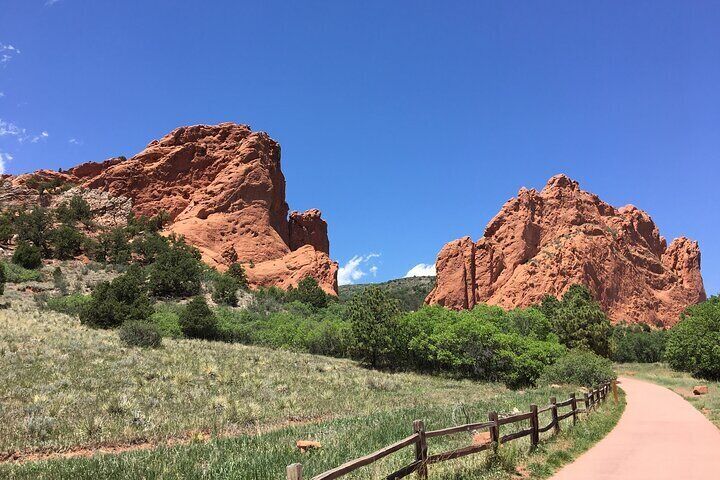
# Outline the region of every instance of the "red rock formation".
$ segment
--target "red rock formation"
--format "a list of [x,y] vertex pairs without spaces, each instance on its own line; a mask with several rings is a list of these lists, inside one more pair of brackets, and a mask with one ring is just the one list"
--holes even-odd
[[213,126],[203,125],[178,128],[159,140],[153,141],[141,152],[129,159],[116,158],[100,163],[85,163],[70,170],[66,173],[87,188],[100,190],[132,199],[134,213],[151,215],[166,209],[172,220],[167,231],[179,233],[200,250],[205,262],[221,268],[235,261],[245,264],[250,285],[257,286],[279,285],[286,288],[297,283],[307,275],[313,275],[327,292],[335,294],[337,290],[336,278],[337,264],[330,259],[326,225],[317,209],[288,217],[288,206],[285,200],[285,179],[280,167],[280,145],[263,132],[252,132],[248,126],[228,123]]
[[455,309],[468,309],[480,302],[511,308],[539,303],[545,294],[560,296],[571,284],[580,283],[588,286],[613,321],[642,322],[659,325],[673,325],[685,307],[706,299],[700,270],[700,253],[698,244],[683,237],[673,241],[669,247],[648,214],[631,205],[617,209],[602,201],[595,195],[580,189],[578,183],[563,175],[558,175],[550,179],[542,191],[521,189],[517,197],[509,200],[489,223],[482,238],[476,242],[467,237],[448,243],[439,253],[436,264],[437,285],[427,298],[425,303],[442,305]]

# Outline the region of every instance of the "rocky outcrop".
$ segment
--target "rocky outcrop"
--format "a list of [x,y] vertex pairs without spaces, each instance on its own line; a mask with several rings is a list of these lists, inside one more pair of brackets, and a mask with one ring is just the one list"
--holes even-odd
[[327,293],[337,294],[336,274],[338,265],[330,259],[327,226],[318,210],[288,215],[289,210],[285,197],[285,179],[281,170],[280,145],[263,132],[252,132],[249,126],[230,123],[216,125],[201,125],[179,128],[162,138],[151,142],[144,150],[131,158],[118,157],[99,163],[84,163],[65,172],[51,172],[43,174],[62,178],[89,190],[104,192],[113,197],[131,199],[134,213],[151,216],[165,209],[172,218],[166,231],[180,234],[200,250],[204,261],[221,269],[233,262],[245,264],[249,282],[254,287],[276,285],[287,288],[308,275],[314,276]]
[[561,174],[550,179],[542,191],[522,188],[516,197],[508,201],[488,225],[482,238],[475,242],[467,237],[448,243],[439,253],[436,264],[437,274],[436,286],[426,299],[426,303],[443,305],[455,309],[468,309],[481,302],[511,308],[539,303],[546,294],[559,296],[571,285],[577,283],[587,285],[613,321],[642,322],[658,325],[673,325],[684,307],[706,299],[700,270],[700,251],[697,243],[683,237],[675,240],[668,246],[648,214],[631,205],[617,209],[601,200],[595,195],[580,189],[578,183]]

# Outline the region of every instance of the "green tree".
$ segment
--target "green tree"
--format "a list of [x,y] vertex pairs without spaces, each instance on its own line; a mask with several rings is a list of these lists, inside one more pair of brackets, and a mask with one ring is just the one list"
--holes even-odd
[[116,264],[127,264],[131,259],[132,250],[129,241],[129,236],[125,229],[120,227],[116,227],[107,232],[103,233],[99,236],[97,242],[93,244],[92,255],[95,260],[102,262],[106,262]]
[[8,244],[14,235],[13,214],[11,211],[2,211],[0,214],[0,244]]
[[235,262],[230,265],[228,269],[227,274],[232,277],[236,280],[240,289],[247,290],[248,286],[247,278],[245,270],[240,263]]
[[52,273],[53,283],[55,288],[63,295],[67,295],[68,291],[68,284],[62,271],[60,267],[56,266]]
[[45,255],[49,251],[47,243],[48,232],[51,225],[51,220],[45,208],[40,207],[36,207],[29,211],[25,211],[20,213],[15,222],[16,231],[21,242],[30,242],[41,250],[41,254]]
[[80,322],[93,327],[106,328],[118,327],[127,321],[145,321],[153,312],[153,308],[147,293],[144,276],[141,269],[136,266],[131,266],[126,273],[117,277],[111,282],[102,282],[93,289],[90,302],[80,313]]
[[233,277],[226,273],[217,275],[213,281],[212,296],[213,301],[219,304],[233,306],[237,306],[238,302],[237,290],[239,289],[238,281]]
[[672,369],[689,372],[700,377],[716,380],[720,378],[720,296],[713,296],[706,301],[687,308],[683,313],[679,322],[669,330],[668,334],[665,357]]
[[217,337],[217,319],[207,304],[206,300],[201,296],[196,296],[191,299],[179,315],[179,323],[183,333],[187,338],[213,339]]
[[350,301],[347,310],[348,318],[351,324],[354,341],[353,353],[355,357],[364,363],[372,367],[385,367],[391,364],[396,344],[395,339],[399,309],[397,301],[391,298],[381,289],[375,286],[370,286]]
[[152,295],[160,297],[190,297],[200,293],[202,274],[202,268],[199,251],[193,247],[186,244],[182,238],[171,237],[168,249],[158,254],[155,262],[148,267],[149,275],[149,287]]
[[610,353],[610,339],[612,328],[609,320],[598,303],[593,298],[588,288],[582,285],[572,285],[563,296],[558,305],[553,300],[546,298],[540,306],[540,310],[548,313],[553,332],[557,335],[561,343],[571,349],[580,348],[589,349],[599,355],[607,357]]
[[73,225],[78,222],[88,225],[92,217],[92,211],[90,206],[86,200],[80,195],[75,195],[67,202],[61,203],[55,210],[56,217],[61,222],[67,225]]
[[42,267],[42,257],[40,248],[32,244],[25,242],[20,242],[12,256],[12,263],[13,263],[27,269],[36,269]]
[[54,258],[62,260],[72,259],[80,254],[85,238],[83,234],[74,227],[69,225],[61,225],[50,232],[49,236]]
[[292,287],[287,291],[287,301],[298,301],[311,306],[316,309],[325,308],[329,302],[329,296],[320,287],[317,281],[312,277],[309,276],[302,279],[298,284],[296,288]]

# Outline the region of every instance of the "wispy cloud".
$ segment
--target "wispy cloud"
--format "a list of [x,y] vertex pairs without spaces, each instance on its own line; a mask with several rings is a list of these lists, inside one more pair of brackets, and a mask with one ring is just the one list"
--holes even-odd
[[20,139],[26,136],[26,132],[25,129],[19,127],[13,123],[0,119],[0,137],[5,136],[12,136]]
[[1,91],[0,92],[0,98],[1,98],[5,97],[5,93]]
[[15,56],[21,54],[20,50],[10,44],[6,44],[0,43],[0,65],[4,66]]
[[0,152],[0,175],[5,173],[6,167],[7,162],[8,162],[12,161],[13,157],[12,155],[8,153]]
[[46,0],[45,5],[46,6],[52,6],[60,1],[61,0]]
[[434,264],[419,263],[413,267],[406,273],[405,277],[430,276],[436,276],[436,268]]
[[47,139],[49,135],[47,131],[42,131],[39,135],[35,135],[30,138],[30,142],[33,143],[38,143],[39,141]]
[[74,145],[83,145],[83,141],[75,138],[70,138],[68,141],[69,144]]
[[377,274],[378,268],[376,265],[372,264],[373,259],[380,257],[380,254],[375,253],[371,253],[366,255],[355,255],[347,262],[339,268],[338,275],[338,285],[345,285],[352,284],[368,275],[368,272],[374,276]]

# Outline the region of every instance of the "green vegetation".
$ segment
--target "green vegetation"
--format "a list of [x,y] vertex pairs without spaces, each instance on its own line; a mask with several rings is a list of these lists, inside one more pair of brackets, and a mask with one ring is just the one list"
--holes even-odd
[[598,302],[594,300],[588,288],[582,285],[572,285],[563,296],[561,300],[551,296],[544,298],[539,308],[550,321],[554,332],[558,337],[561,343],[570,348],[584,348],[589,349],[602,356],[609,356],[610,350],[610,337],[612,328],[609,320],[601,308]]
[[27,269],[14,263],[0,263],[4,271],[7,283],[22,283],[32,281],[39,281],[43,278],[43,274],[39,270],[31,269]]
[[189,338],[193,338],[210,340],[217,337],[217,319],[202,296],[192,298],[179,315],[178,322],[184,335]]
[[238,280],[233,276],[226,273],[217,275],[213,281],[212,296],[213,301],[222,305],[233,306],[237,306],[238,300],[237,292],[240,287]]
[[612,362],[608,359],[599,356],[587,350],[572,350],[566,355],[560,358],[553,364],[546,366],[538,382],[545,385],[566,383],[591,387],[615,379],[616,375],[614,371]]
[[348,303],[347,311],[353,334],[353,355],[362,362],[374,368],[381,367],[387,367],[393,364],[399,347],[399,342],[397,317],[399,312],[396,300],[392,299],[380,288],[371,286]]
[[143,321],[126,321],[120,328],[118,332],[120,339],[125,345],[146,348],[157,348],[161,346],[162,342],[162,338],[160,330],[158,326],[152,323]]
[[1,263],[0,265],[0,295],[4,294],[5,285],[6,281],[6,276],[5,269]]
[[232,263],[229,267],[226,273],[230,276],[235,279],[240,289],[247,290],[248,288],[248,284],[245,269],[238,263]]
[[86,308],[82,309],[79,316],[81,323],[89,326],[101,328],[111,328],[119,326],[128,321],[144,321],[152,314],[153,309],[146,292],[143,275],[139,268],[130,268],[127,273],[117,277],[111,282],[103,282],[97,285],[93,290],[91,298]]
[[663,360],[666,345],[667,331],[659,329],[654,329],[647,325],[643,324],[624,325],[620,324],[613,327],[611,342],[611,353],[610,357],[614,362],[627,363],[631,362],[650,363],[659,362]]
[[318,309],[326,307],[330,300],[328,295],[321,289],[317,281],[313,278],[308,276],[304,278],[298,283],[297,287],[291,287],[287,290],[285,298],[288,302],[297,301]]
[[73,225],[79,222],[89,225],[91,218],[91,207],[83,197],[79,195],[74,195],[69,202],[65,202],[59,205],[56,209],[55,214],[58,220],[64,224],[69,225]]
[[92,304],[92,297],[87,295],[79,294],[68,295],[55,297],[51,297],[46,300],[45,307],[47,309],[73,316],[79,317],[82,312],[90,305]]
[[390,298],[397,299],[399,307],[401,311],[415,311],[422,307],[425,299],[435,285],[435,277],[408,277],[375,284],[363,284],[341,285],[338,290],[340,302],[347,302],[370,286],[375,286],[384,290]]
[[720,297],[716,296],[704,302],[687,308],[681,316],[681,320],[669,331],[665,356],[670,366],[674,369],[691,373],[696,376],[715,380],[720,379]]
[[62,260],[72,259],[81,253],[82,247],[85,242],[85,236],[74,227],[67,225],[62,225],[51,231],[49,235],[52,246],[53,254],[54,258]]
[[12,257],[12,263],[20,266],[27,270],[36,269],[42,266],[42,258],[40,248],[29,243],[23,242],[17,245],[17,247]]
[[182,238],[172,236],[161,251],[157,255],[154,262],[148,268],[148,286],[151,294],[158,297],[190,297],[200,293],[202,274],[199,251],[193,247],[189,246]]

